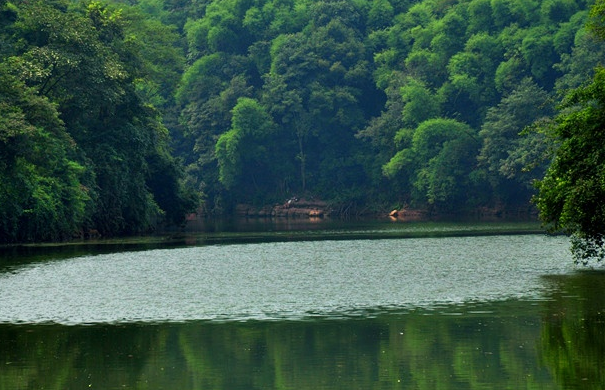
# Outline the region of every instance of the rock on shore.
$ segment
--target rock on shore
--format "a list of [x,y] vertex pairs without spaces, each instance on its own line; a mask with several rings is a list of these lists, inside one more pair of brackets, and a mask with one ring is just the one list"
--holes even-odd
[[236,206],[235,211],[235,215],[242,217],[256,217],[265,218],[270,217],[301,218],[303,217],[318,218],[329,215],[331,210],[326,202],[318,200],[310,200],[302,198],[292,198],[282,204],[278,204],[273,206],[267,206],[258,208],[250,205],[241,204]]

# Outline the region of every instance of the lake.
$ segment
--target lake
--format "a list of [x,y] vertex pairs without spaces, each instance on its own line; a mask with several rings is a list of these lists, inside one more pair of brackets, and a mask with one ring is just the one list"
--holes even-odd
[[189,227],[186,231],[129,240],[100,240],[73,244],[3,248],[0,254],[0,389],[383,389],[605,389],[605,273],[598,268],[575,267],[570,255],[568,237],[545,235],[535,223],[475,223],[291,221],[222,222]]

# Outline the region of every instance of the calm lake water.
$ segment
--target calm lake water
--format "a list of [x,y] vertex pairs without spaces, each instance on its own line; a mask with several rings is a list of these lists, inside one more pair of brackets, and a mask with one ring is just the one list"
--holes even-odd
[[381,389],[605,389],[605,272],[573,265],[567,237],[544,235],[534,223],[352,223],[280,224],[258,221],[234,225],[227,223],[191,227],[187,232],[150,238],[82,243],[77,245],[6,248],[0,253],[0,389]]

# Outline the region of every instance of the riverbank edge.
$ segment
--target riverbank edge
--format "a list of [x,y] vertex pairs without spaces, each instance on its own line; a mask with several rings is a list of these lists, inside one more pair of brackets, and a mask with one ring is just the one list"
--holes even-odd
[[253,218],[268,219],[276,218],[280,219],[284,218],[301,219],[307,218],[312,219],[327,217],[342,219],[357,218],[389,218],[393,220],[416,221],[448,220],[465,218],[479,220],[494,221],[512,219],[519,219],[539,221],[538,209],[532,204],[513,207],[479,207],[468,209],[461,209],[453,211],[446,211],[405,207],[397,208],[366,208],[360,209],[352,206],[333,204],[318,199],[292,198],[281,204],[258,206],[247,204],[237,204],[231,212],[217,215],[208,213],[201,209],[195,213],[187,214],[186,223],[200,218],[219,217]]

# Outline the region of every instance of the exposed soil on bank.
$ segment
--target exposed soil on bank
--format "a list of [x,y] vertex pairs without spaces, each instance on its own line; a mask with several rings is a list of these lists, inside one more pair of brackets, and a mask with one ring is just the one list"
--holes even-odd
[[[538,213],[534,205],[529,204],[524,206],[514,207],[482,207],[474,209],[460,210],[446,212],[424,209],[405,208],[379,211],[353,212],[355,217],[364,217],[387,218],[394,220],[409,221],[448,220],[463,218],[470,218],[476,220],[496,220],[538,219]],[[291,198],[281,204],[268,205],[260,207],[247,204],[238,204],[234,209],[232,216],[243,218],[298,218],[349,217],[353,216],[344,212],[345,208],[336,206],[319,199],[297,198]],[[192,214],[186,219],[193,220],[205,214]]]
[[281,204],[277,204],[272,206],[256,207],[249,205],[241,204],[236,206],[235,211],[235,216],[242,217],[287,217],[298,218],[307,217],[314,218],[333,215],[335,211],[325,202],[320,200],[300,198],[292,198]]

